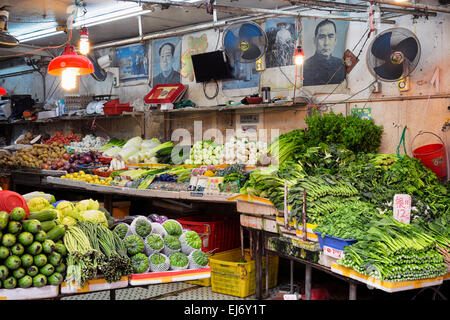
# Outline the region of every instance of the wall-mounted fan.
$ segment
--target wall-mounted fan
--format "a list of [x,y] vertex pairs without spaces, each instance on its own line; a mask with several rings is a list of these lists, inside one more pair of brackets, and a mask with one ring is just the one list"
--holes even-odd
[[225,29],[223,39],[223,47],[227,55],[233,64],[235,62],[242,63],[250,63],[254,62],[264,55],[267,47],[267,37],[265,33],[258,24],[251,22],[241,22],[239,23],[232,24]]
[[366,56],[366,61],[370,72],[381,80],[390,82],[395,81],[407,76],[416,68],[420,58],[421,50],[420,44],[418,39],[413,32],[404,28],[393,28],[382,31],[371,43]]
[[0,47],[7,48],[11,48],[15,47],[19,45],[19,41],[13,36],[8,33],[7,32],[7,25],[9,17],[9,12],[3,9],[6,7],[2,7],[1,9],[0,7]]
[[97,59],[92,52],[88,57],[94,65],[94,71],[91,75],[95,80],[100,81],[104,81],[107,76],[107,72],[112,73],[113,77],[114,86],[117,87],[119,86],[119,68],[115,67],[111,67],[112,62],[109,55],[104,55]]

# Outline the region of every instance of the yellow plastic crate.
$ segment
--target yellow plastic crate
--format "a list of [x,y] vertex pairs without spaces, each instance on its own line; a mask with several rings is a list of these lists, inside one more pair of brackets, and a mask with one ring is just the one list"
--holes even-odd
[[[251,260],[249,250],[245,249],[244,256],[245,262],[240,262],[241,258],[241,248],[235,249],[217,253],[210,257],[211,277],[211,290],[214,292],[240,297],[246,297],[255,293],[256,287],[255,260]],[[278,256],[269,255],[269,288],[276,286],[278,279],[278,264],[279,260]],[[263,270],[266,270],[265,261],[266,260],[263,256],[262,263]],[[265,288],[265,279],[262,279],[261,286]]]
[[206,287],[210,287],[211,285],[211,278],[206,278],[202,279],[196,280],[185,281],[185,283],[196,285],[198,285]]

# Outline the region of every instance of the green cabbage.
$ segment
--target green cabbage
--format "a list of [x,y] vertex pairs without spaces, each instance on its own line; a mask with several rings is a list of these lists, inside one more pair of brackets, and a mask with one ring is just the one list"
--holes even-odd
[[28,207],[31,213],[32,212],[36,212],[41,211],[47,208],[50,208],[51,206],[49,202],[46,198],[42,197],[34,197],[27,202]]
[[171,254],[169,258],[170,264],[173,267],[180,268],[186,268],[189,262],[187,255],[183,253],[179,252],[175,252]]
[[62,218],[66,217],[67,216],[71,217],[77,220],[81,219],[80,218],[80,214],[79,211],[75,208],[74,204],[68,201],[62,201],[57,204],[56,209],[60,211]]
[[168,235],[163,238],[164,242],[164,243],[169,249],[173,250],[177,250],[181,249],[181,243],[179,239],[175,236],[171,235]]
[[78,220],[83,221],[87,221],[98,224],[102,224],[108,227],[108,222],[105,215],[102,211],[96,210],[88,210],[80,213],[80,216]]
[[126,247],[127,252],[130,257],[135,255],[139,253],[143,253],[145,248],[145,246],[144,242],[141,237],[140,237],[136,235],[130,235],[125,238],[124,243],[125,249]]
[[156,234],[151,234],[153,235],[149,235],[146,239],[147,244],[151,247],[150,248],[156,251],[162,249],[164,245],[164,243],[161,236]]
[[119,238],[123,240],[126,236],[127,233],[129,229],[129,225],[125,223],[120,223],[114,228],[114,232],[119,236]]
[[155,265],[157,265],[165,263],[167,257],[164,255],[160,253],[155,253],[157,254],[153,254],[150,258],[150,262]]
[[179,237],[182,233],[182,228],[181,224],[177,221],[173,219],[168,219],[162,224],[164,228],[169,235],[171,235]]
[[208,258],[206,254],[203,251],[199,250],[194,250],[190,255],[190,257],[194,263],[202,267],[207,266],[208,262]]
[[152,230],[152,226],[150,221],[149,221],[145,218],[139,218],[135,220],[135,226],[134,224],[136,234],[144,238],[148,236],[151,232]]
[[137,253],[131,257],[131,265],[132,263],[133,271],[136,273],[143,273],[147,271],[149,267],[149,260],[147,256],[145,254],[141,253]]
[[193,249],[201,249],[202,243],[202,241],[200,237],[197,232],[193,231],[186,231],[180,236],[180,240],[182,245]]
[[86,199],[88,200],[83,200],[78,202],[74,207],[80,211],[97,210],[99,210],[100,206],[98,202],[98,201],[90,199]]

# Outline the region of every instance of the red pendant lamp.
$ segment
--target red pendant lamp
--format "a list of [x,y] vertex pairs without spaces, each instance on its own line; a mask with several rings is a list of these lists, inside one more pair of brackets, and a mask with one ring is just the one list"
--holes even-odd
[[5,95],[6,95],[6,90],[2,87],[0,87],[0,96]]
[[76,82],[77,76],[90,74],[94,72],[94,67],[91,61],[87,57],[77,54],[74,46],[70,45],[64,48],[64,52],[62,55],[55,58],[51,61],[48,67],[48,74],[54,75],[62,77],[61,84],[64,89],[69,90],[76,88]]

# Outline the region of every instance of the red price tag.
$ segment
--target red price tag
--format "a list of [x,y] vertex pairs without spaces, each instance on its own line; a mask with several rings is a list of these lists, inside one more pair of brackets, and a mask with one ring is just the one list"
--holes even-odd
[[411,209],[411,196],[407,194],[397,194],[394,196],[393,209],[393,217],[398,221],[403,223],[408,224],[410,223]]
[[326,246],[324,246],[323,249],[325,255],[335,258],[340,259],[343,257],[343,251],[341,250],[336,249]]

